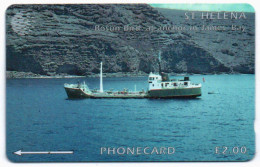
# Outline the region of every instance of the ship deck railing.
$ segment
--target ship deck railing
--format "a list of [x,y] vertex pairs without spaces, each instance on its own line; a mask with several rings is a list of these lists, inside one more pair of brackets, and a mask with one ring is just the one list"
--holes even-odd
[[147,93],[142,91],[138,92],[131,92],[117,91],[106,91],[102,92],[96,91],[97,92],[92,92],[93,95],[140,95],[145,94]]

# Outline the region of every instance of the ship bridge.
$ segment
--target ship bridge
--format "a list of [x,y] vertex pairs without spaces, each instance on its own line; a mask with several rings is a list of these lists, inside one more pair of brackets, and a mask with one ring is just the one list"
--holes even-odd
[[149,86],[149,90],[154,89],[161,89],[161,83],[162,79],[161,75],[157,74],[155,74],[151,72],[149,75],[148,80]]

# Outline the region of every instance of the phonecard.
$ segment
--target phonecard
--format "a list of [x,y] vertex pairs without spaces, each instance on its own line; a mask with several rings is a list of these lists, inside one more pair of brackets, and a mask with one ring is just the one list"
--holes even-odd
[[254,121],[255,117],[255,15],[253,7],[248,4],[27,4],[23,5],[15,4],[6,9],[6,151],[8,159],[14,162],[114,162],[203,161],[249,161],[254,157],[255,149]]

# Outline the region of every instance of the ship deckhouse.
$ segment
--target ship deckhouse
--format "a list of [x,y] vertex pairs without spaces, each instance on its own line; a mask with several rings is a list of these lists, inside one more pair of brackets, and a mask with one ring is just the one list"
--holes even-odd
[[162,87],[161,85],[162,79],[161,75],[157,74],[155,74],[151,72],[149,75],[148,79],[149,85],[149,90],[157,89],[161,89]]
[[183,80],[179,80],[173,79],[170,80],[167,74],[163,73],[161,75],[152,73],[150,73],[149,76],[148,80],[149,86],[149,90],[169,89],[191,88],[200,87],[202,86],[199,84],[194,84],[190,82],[189,77],[184,77],[184,79]]

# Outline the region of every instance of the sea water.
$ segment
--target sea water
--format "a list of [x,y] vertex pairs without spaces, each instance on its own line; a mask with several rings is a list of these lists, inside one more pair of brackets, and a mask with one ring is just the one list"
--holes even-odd
[[[42,79],[8,79],[6,83],[6,146],[7,157],[12,161],[99,161],[246,161],[253,158],[255,151],[254,119],[255,115],[255,75],[193,75],[189,78],[196,83],[202,83],[202,96],[195,99],[90,99],[68,100],[62,84],[67,83],[74,83],[86,81],[90,89],[99,89],[99,78]],[[122,90],[126,88],[133,92],[136,84],[136,90],[147,90],[148,86],[147,77],[122,77],[120,78],[104,78],[104,90]],[[141,154],[109,154],[100,152],[102,148],[135,148],[139,147],[146,148],[174,147],[174,154],[151,154],[147,155]],[[28,154],[19,156],[12,153],[18,150],[27,151],[74,151],[74,154],[49,154],[45,155],[37,154]]]

